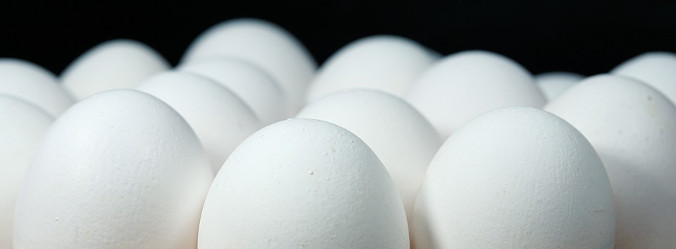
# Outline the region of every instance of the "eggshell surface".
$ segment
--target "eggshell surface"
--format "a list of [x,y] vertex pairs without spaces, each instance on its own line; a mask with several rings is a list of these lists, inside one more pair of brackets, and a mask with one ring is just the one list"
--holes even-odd
[[548,100],[550,100],[554,98],[563,92],[570,87],[574,85],[583,79],[584,79],[584,76],[575,73],[565,72],[549,72],[536,75],[535,80],[538,86]]
[[12,233],[14,210],[17,194],[22,181],[28,169],[30,159],[40,139],[54,119],[51,116],[41,109],[27,102],[11,96],[0,94],[0,139],[0,248],[12,248]]
[[96,93],[113,89],[126,89],[135,87],[149,76],[159,72],[168,70],[170,66],[161,55],[146,45],[136,41],[130,40],[112,40],[100,44],[92,48],[79,57],[68,66],[62,73],[60,78],[64,88],[76,99],[79,100]]
[[22,249],[41,248],[195,248],[200,211],[213,174],[206,155],[193,131],[180,115],[161,101],[149,95],[131,90],[114,90],[92,96],[77,103],[56,120],[46,133],[31,162],[31,166],[17,201],[14,228],[14,248]]
[[440,148],[430,165],[415,207],[413,231],[415,247],[419,249],[434,248],[598,248],[608,249],[613,247],[614,219],[612,192],[603,164],[588,141],[572,126],[556,116],[534,108],[520,107],[498,109],[478,116],[457,130]]
[[27,101],[37,106],[46,111],[52,116],[57,117],[70,106],[73,104],[74,100],[58,83],[56,78],[52,73],[41,67],[30,62],[17,59],[5,58],[0,58],[0,94],[7,94]]
[[496,108],[514,106],[520,106],[541,107],[546,103],[546,99],[535,83],[531,74],[516,62],[501,55],[485,51],[463,51],[445,57],[422,73],[413,85],[405,98],[424,115],[435,127],[443,139],[447,138],[456,128],[478,115]]
[[230,156],[219,172],[207,196],[201,218],[198,249],[219,248],[326,248],[409,248],[409,243],[405,213],[401,200],[392,181],[376,155],[357,136],[342,128],[324,121],[300,119],[290,119],[267,126],[246,139]]
[[392,177],[403,200],[409,218],[419,189],[430,161],[440,146],[442,142],[433,126],[418,112],[404,100],[387,93],[375,90],[355,89],[331,94],[307,106],[301,110],[297,117],[322,120],[336,124],[352,132],[365,142],[377,155]]
[[286,96],[282,88],[267,73],[256,66],[241,60],[225,58],[211,58],[184,65],[178,67],[178,71],[193,73],[213,80],[226,87],[237,95],[246,103],[250,106],[260,120],[265,124],[269,124],[280,120],[286,117]]
[[380,90],[398,96],[403,96],[420,73],[435,62],[440,56],[436,53],[411,40],[402,37],[386,35],[378,35],[360,39],[349,44],[334,53],[319,69],[312,82],[308,91],[307,103],[310,103],[326,95],[342,90],[358,88],[364,88]]
[[636,80],[614,75],[598,75],[586,79],[549,103],[545,109],[567,120],[585,135],[598,152],[606,167],[614,193],[617,223],[615,248],[669,248],[676,244],[676,180],[676,107],[662,94],[653,88]]
[[280,85],[287,96],[287,115],[292,117],[303,104],[307,86],[317,67],[313,57],[301,43],[287,31],[272,23],[257,19],[233,19],[216,25],[203,32],[190,46],[185,53],[181,63],[186,64],[200,59],[218,56],[226,56],[241,59],[260,67],[272,76]]
[[655,52],[647,52],[630,59],[614,68],[611,72],[613,74],[632,78],[647,84],[656,89],[669,98],[674,103],[676,103],[676,53],[657,51]]
[[238,97],[226,88],[215,82],[193,74],[174,72],[166,72],[152,76],[141,84],[137,89],[155,96],[175,109],[191,126],[202,143],[216,173],[225,160],[238,144],[262,126],[259,120],[247,105]]

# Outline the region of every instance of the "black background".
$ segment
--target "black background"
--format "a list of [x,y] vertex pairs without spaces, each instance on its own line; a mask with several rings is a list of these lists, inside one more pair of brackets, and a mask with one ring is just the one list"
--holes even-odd
[[443,54],[469,49],[486,49],[503,54],[519,62],[533,73],[552,71],[570,71],[588,75],[606,72],[619,63],[642,52],[659,50],[676,52],[676,1],[595,2],[584,1],[456,1],[434,2],[412,1],[399,2],[319,1],[312,2],[222,1],[215,3],[187,2],[183,3],[161,2],[125,3],[92,2],[87,4],[47,3],[23,3],[19,7],[4,2],[0,16],[0,57],[11,57],[25,59],[41,65],[58,74],[75,58],[96,44],[110,39],[123,38],[135,39],[150,45],[175,65],[192,40],[205,29],[221,21],[239,17],[256,17],[276,23],[292,33],[309,49],[319,64],[342,46],[361,37],[377,34],[393,34],[410,38]]

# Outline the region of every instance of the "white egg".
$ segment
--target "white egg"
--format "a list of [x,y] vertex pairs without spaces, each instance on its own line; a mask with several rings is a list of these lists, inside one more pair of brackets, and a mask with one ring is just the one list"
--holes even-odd
[[430,161],[440,146],[442,142],[433,126],[418,112],[404,100],[390,94],[375,90],[355,89],[331,94],[307,106],[301,110],[297,117],[315,119],[331,122],[344,128],[355,134],[361,139],[374,151],[388,171],[398,189],[403,201],[408,217],[410,217],[420,185]]
[[53,119],[50,115],[41,109],[23,100],[6,95],[0,94],[0,138],[0,248],[12,248],[12,231],[14,210],[17,194],[22,181],[28,169],[30,159],[40,139],[51,123]]
[[282,28],[272,23],[256,19],[235,19],[217,24],[205,31],[193,42],[185,53],[181,64],[187,64],[200,59],[218,56],[227,56],[241,59],[260,67],[272,76],[280,85],[287,96],[287,116],[293,116],[303,103],[307,86],[317,67],[313,57],[299,41],[291,34]]
[[97,93],[107,90],[133,88],[148,77],[159,72],[168,70],[170,66],[161,55],[146,45],[136,41],[130,40],[114,40],[102,43],[92,48],[72,62],[61,74],[61,80],[64,88],[69,91],[72,96],[79,100],[91,95]]
[[241,60],[221,57],[222,58],[211,58],[179,66],[177,70],[192,73],[206,77],[215,81],[226,87],[240,97],[244,102],[248,104],[263,123],[268,124],[281,120],[286,117],[286,96],[282,88],[266,73],[256,66]]
[[416,108],[432,123],[443,138],[447,137],[458,127],[478,115],[496,108],[514,106],[522,106],[541,107],[546,103],[546,99],[535,83],[531,74],[513,60],[497,54],[485,51],[464,51],[445,57],[425,71],[421,75],[412,86],[405,98]]
[[150,95],[131,90],[115,90],[94,95],[74,105],[57,119],[45,134],[32,159],[30,169],[17,199],[14,229],[14,248],[30,249],[37,248],[195,248],[200,211],[213,176],[213,171],[197,137],[182,117],[166,104]]
[[584,76],[575,73],[565,72],[550,72],[546,73],[539,74],[535,76],[535,81],[540,89],[544,94],[547,100],[551,100],[563,92],[570,87],[574,85],[583,79],[584,79]]
[[57,117],[64,111],[73,104],[74,100],[58,83],[56,78],[52,73],[37,65],[26,61],[8,58],[0,58],[0,93],[10,95],[27,101],[37,106],[46,111],[53,116]]
[[669,98],[674,103],[676,103],[676,54],[669,52],[647,52],[633,58],[615,67],[611,72],[613,74],[624,76],[639,80],[653,87]]
[[345,248],[370,248],[409,249],[409,240],[405,212],[399,196],[393,183],[384,167],[370,148],[356,136],[345,129],[324,121],[300,119],[291,119],[272,124],[258,131],[247,139],[233,152],[219,172],[206,198],[199,229],[199,249],[224,248],[263,248],[270,249],[295,248],[322,249]]
[[312,82],[308,91],[307,102],[310,103],[324,96],[337,91],[356,88],[366,88],[380,90],[398,96],[403,96],[420,73],[439,59],[439,55],[411,40],[396,36],[378,35],[360,39],[345,46],[332,55],[319,69]]
[[606,167],[614,192],[617,226],[615,248],[670,248],[676,245],[676,162],[676,106],[658,91],[647,85],[631,79],[612,75],[599,75],[586,79],[568,90],[548,104],[545,109],[565,119],[582,132],[589,140],[599,154]]
[[556,116],[534,108],[522,107],[511,107],[496,110],[483,114],[464,125],[448,138],[431,162],[415,207],[413,231],[416,249],[439,248],[567,248],[609,249],[613,247],[614,217],[612,191],[601,160],[587,140],[572,126]]
[[139,85],[138,90],[148,93],[160,99],[176,110],[191,126],[202,143],[216,172],[218,171],[229,154],[247,137],[263,126],[249,107],[237,96],[228,89],[213,81],[196,75],[178,72],[164,72],[151,77]]

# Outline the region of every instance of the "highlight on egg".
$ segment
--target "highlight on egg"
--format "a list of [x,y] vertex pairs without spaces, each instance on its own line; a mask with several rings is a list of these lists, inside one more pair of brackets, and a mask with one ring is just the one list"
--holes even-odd
[[182,117],[162,101],[147,94],[132,90],[113,90],[91,96],[75,104],[58,118],[45,133],[31,160],[29,170],[17,198],[14,220],[14,248],[32,249],[48,248],[196,248],[199,217],[205,195],[213,178],[213,172],[205,152],[194,132]]
[[415,249],[437,248],[570,248],[613,249],[615,224],[612,190],[602,162],[592,146],[579,131],[559,117],[538,109],[526,107],[512,107],[497,109],[480,115],[455,131],[441,147],[431,162],[416,204],[413,219],[413,238]]
[[199,228],[199,249],[224,248],[314,248],[318,249],[349,248],[381,248],[410,249],[406,217],[403,205],[392,180],[375,153],[358,137],[341,127],[324,121],[303,119],[290,119],[272,124],[251,135],[232,153],[218,173],[207,195]]
[[616,213],[616,237],[615,248],[621,249],[638,248],[668,248],[676,244],[676,215],[673,211],[676,207],[676,152],[676,106],[665,96],[655,89],[639,81],[616,75],[596,75],[582,81],[551,101],[544,109],[563,118],[577,128],[592,144],[603,161],[613,188]]

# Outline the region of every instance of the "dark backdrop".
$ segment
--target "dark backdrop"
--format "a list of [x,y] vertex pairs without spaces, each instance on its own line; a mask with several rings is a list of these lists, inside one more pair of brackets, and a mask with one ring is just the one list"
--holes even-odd
[[498,52],[514,59],[534,73],[556,70],[571,71],[589,75],[606,72],[619,63],[644,51],[663,50],[676,52],[676,1],[608,2],[574,1],[454,1],[434,2],[412,1],[402,2],[316,1],[311,3],[275,1],[232,1],[213,3],[167,3],[163,2],[125,3],[109,3],[93,1],[87,4],[47,3],[21,3],[21,7],[4,2],[0,14],[0,57],[14,57],[32,61],[58,73],[79,55],[98,43],[114,38],[128,38],[138,40],[152,46],[174,65],[192,40],[206,28],[221,21],[239,17],[256,17],[277,23],[288,30],[304,43],[320,64],[332,53],[349,42],[364,36],[376,34],[391,34],[405,36],[444,54],[469,49],[484,49]]

